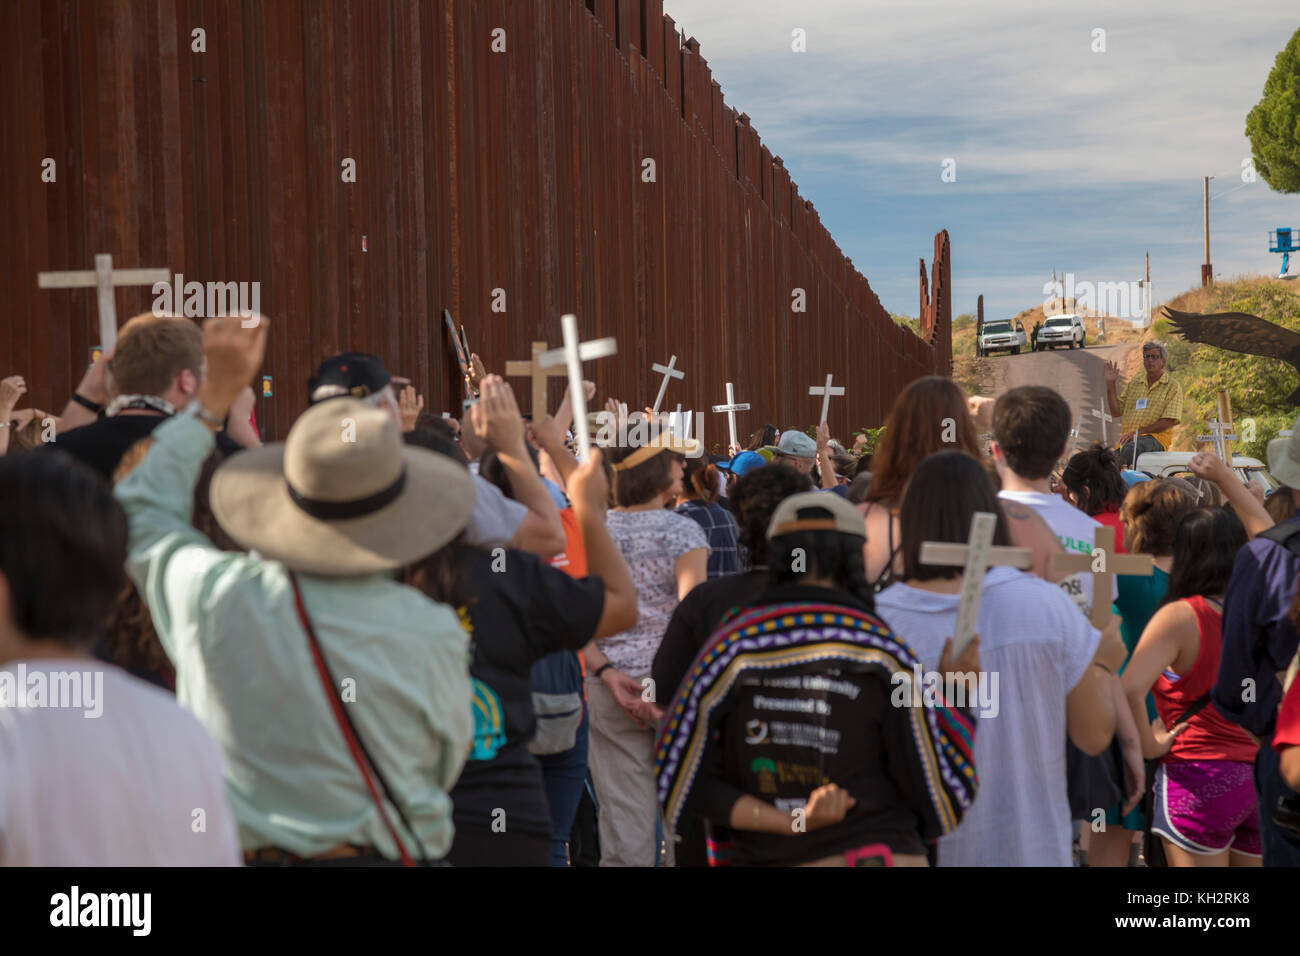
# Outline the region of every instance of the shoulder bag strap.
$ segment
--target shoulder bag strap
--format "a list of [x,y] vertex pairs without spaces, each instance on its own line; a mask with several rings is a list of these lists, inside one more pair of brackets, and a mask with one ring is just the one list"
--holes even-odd
[[344,706],[338,684],[332,677],[305,607],[295,573],[290,572],[289,576],[293,588],[296,612],[307,635],[316,669],[336,720],[352,757],[379,812],[382,821],[398,850],[403,866],[416,866],[391,821],[379,792],[380,787],[393,806],[407,831],[415,838],[421,863],[428,863],[422,844],[371,756],[362,742]]

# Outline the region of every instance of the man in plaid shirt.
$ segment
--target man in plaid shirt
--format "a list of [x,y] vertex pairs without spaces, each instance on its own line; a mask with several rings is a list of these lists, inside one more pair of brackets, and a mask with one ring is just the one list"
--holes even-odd
[[1119,457],[1122,462],[1133,461],[1133,442],[1137,441],[1137,453],[1166,451],[1172,442],[1173,430],[1181,418],[1183,398],[1181,388],[1166,369],[1167,351],[1163,344],[1153,341],[1143,345],[1142,354],[1145,375],[1137,375],[1128,381],[1121,393],[1117,395],[1118,365],[1107,361],[1106,371],[1108,414],[1122,418]]

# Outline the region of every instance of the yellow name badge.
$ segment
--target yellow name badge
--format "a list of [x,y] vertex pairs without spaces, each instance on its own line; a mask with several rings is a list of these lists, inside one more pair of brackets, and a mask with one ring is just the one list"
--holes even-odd
[[1148,403],[1148,399],[1144,397],[1142,398],[1138,398],[1136,402],[1136,410],[1146,410]]
[[263,376],[262,381],[262,397],[273,397],[272,384],[272,376]]

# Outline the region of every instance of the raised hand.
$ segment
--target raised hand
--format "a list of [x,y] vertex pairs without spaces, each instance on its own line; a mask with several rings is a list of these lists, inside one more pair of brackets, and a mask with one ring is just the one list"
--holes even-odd
[[1228,481],[1232,476],[1232,472],[1217,454],[1207,451],[1202,451],[1193,456],[1189,464],[1189,468],[1196,477],[1219,484]]
[[75,390],[76,393],[93,402],[103,405],[108,401],[109,364],[115,350],[111,348],[104,351],[96,362],[92,364]]
[[243,390],[261,368],[265,352],[269,322],[264,316],[254,316],[250,319],[242,319],[238,316],[208,318],[203,325],[203,345],[207,368],[198,396],[203,407],[213,414],[224,418]]
[[968,396],[967,401],[968,410],[972,418],[974,426],[979,430],[985,432],[992,430],[992,413],[995,403],[994,399],[984,396]]
[[417,418],[424,408],[424,401],[423,396],[417,393],[413,386],[407,385],[399,393],[400,410],[403,432],[409,432],[414,430]]
[[14,375],[0,380],[0,411],[7,413],[12,411],[27,389],[23,376]]
[[1112,385],[1118,383],[1119,367],[1114,361],[1107,361],[1105,365],[1105,380],[1108,385]]
[[589,510],[602,513],[607,510],[609,497],[609,486],[603,463],[603,454],[600,448],[593,446],[590,455],[586,461],[579,464],[577,468],[569,477],[566,484],[566,492],[577,511]]
[[465,385],[467,393],[472,396],[479,396],[484,378],[488,375],[484,364],[478,353],[472,353],[469,360],[469,370],[465,377]]
[[474,431],[490,446],[499,452],[506,451],[512,452],[522,448],[524,439],[524,424],[512,388],[500,375],[488,375],[481,382],[480,401],[470,409]]

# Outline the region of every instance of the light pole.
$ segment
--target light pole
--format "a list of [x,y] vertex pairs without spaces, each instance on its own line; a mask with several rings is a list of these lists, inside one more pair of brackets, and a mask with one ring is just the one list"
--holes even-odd
[[1209,206],[1209,181],[1215,177],[1205,176],[1203,186],[1204,250],[1204,262],[1202,266],[1202,286],[1207,287],[1213,285],[1213,269],[1210,257]]

